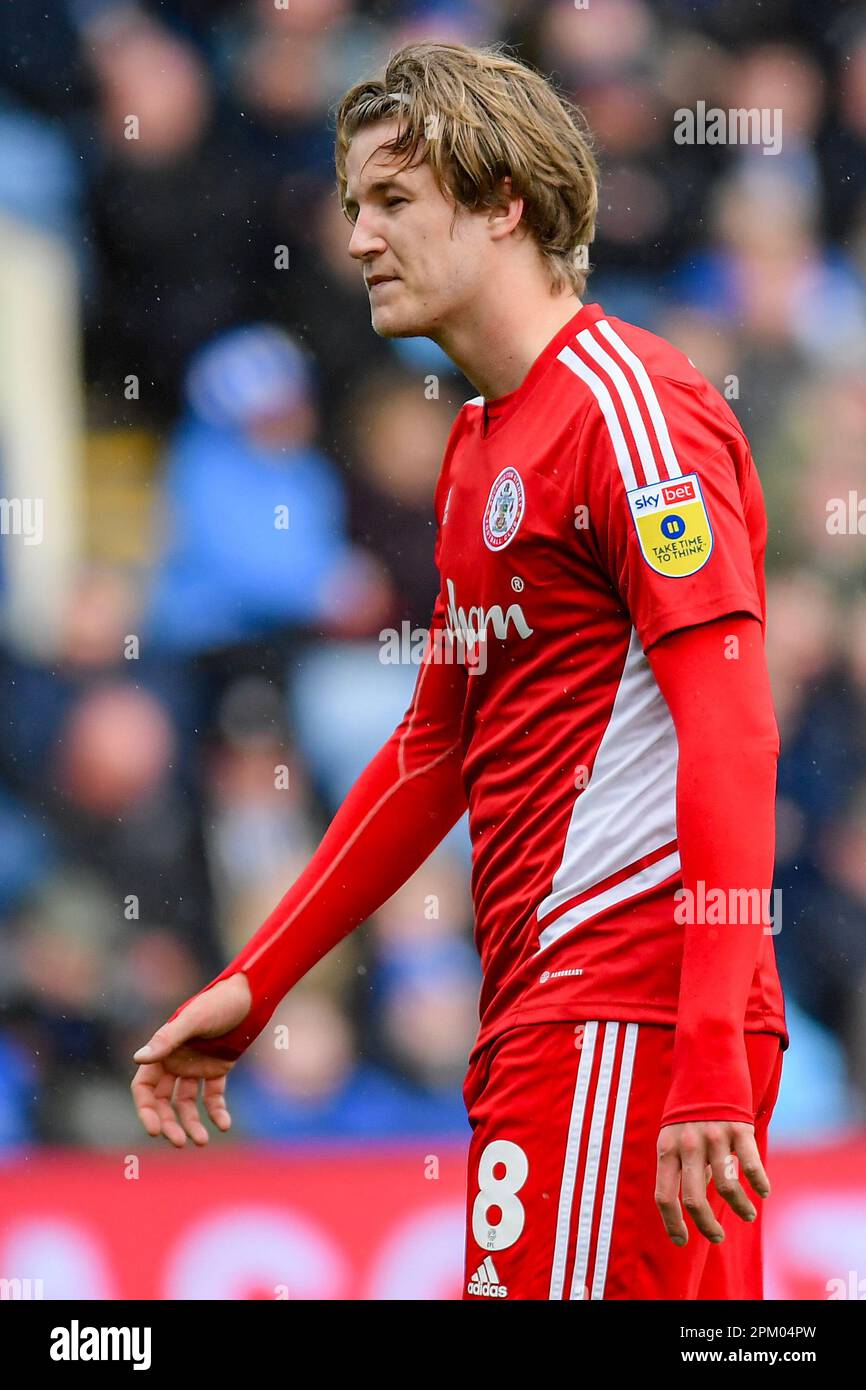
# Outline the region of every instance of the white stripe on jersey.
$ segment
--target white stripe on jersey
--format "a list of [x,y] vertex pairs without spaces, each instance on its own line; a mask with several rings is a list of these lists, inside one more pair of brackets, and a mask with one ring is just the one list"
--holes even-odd
[[[671,442],[666,422],[650,378],[642,361],[625,343],[612,327],[606,319],[599,319],[596,326],[614,349],[632,370],[645,401],[668,473],[668,477],[681,477],[682,473]],[[657,477],[653,479],[648,478],[647,482],[657,481]]]
[[591,1294],[586,1283],[593,1249],[592,1230],[605,1132],[613,1084],[617,1040],[620,1027],[619,1022],[586,1022],[568,1131],[560,1193],[549,1300],[563,1300],[578,1163],[599,1026],[603,1028],[602,1054],[594,1095],[578,1217],[570,1300],[581,1300],[588,1294],[594,1300],[603,1300],[610,1253],[620,1170],[639,1024],[627,1023],[615,1087],[615,1101],[593,1264]]
[[649,439],[632,387],[618,363],[593,337],[590,330],[586,329],[577,335],[577,341],[592,358],[606,371],[621,399],[638,451],[646,484],[659,482],[658,470]]
[[614,405],[607,387],[601,378],[567,345],[558,355],[559,359],[587,384],[593,392],[601,409],[610,434],[616,457],[626,490],[632,490],[638,486],[630,453]]
[[569,1239],[572,1206],[583,1121],[593,1060],[598,1023],[593,1021],[587,1023],[584,1032],[568,1133],[559,1202],[549,1300],[562,1300]]
[[541,932],[539,939],[540,946],[536,956],[577,926],[610,907],[623,902],[641,893],[658,886],[679,872],[681,866],[679,853],[675,851],[644,867],[603,891],[583,901],[563,914]]
[[584,1164],[584,1177],[578,1223],[576,1247],[570,1298],[583,1300],[589,1257],[596,1192],[618,1031],[617,1022],[607,1022],[604,1026],[604,1038],[599,1072],[597,1078],[590,1130]]
[[[674,724],[633,627],[627,654],[609,721],[601,739],[587,787],[576,795],[559,867],[554,874],[550,890],[537,909],[539,923],[569,901],[676,839],[676,781],[678,746]],[[544,949],[574,926],[608,906],[664,881],[679,869],[679,855],[672,853],[567,911],[540,933],[539,950]]]
[[591,1296],[593,1300],[603,1300],[613,1227],[613,1222],[626,1119],[639,1026],[635,1023],[627,1023],[626,1028],[608,1157],[605,1184],[597,1241],[597,1247]]

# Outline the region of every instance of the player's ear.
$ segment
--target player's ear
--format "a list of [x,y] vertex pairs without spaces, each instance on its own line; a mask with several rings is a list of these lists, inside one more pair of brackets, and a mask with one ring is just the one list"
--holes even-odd
[[511,175],[505,175],[498,181],[497,190],[498,200],[488,212],[487,222],[494,240],[498,240],[512,233],[520,222],[523,215],[524,203],[522,197],[514,198]]

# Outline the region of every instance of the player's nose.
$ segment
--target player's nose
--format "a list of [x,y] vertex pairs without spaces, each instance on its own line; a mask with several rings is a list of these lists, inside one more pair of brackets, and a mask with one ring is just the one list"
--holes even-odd
[[361,214],[354,224],[348,247],[349,255],[357,260],[362,261],[375,257],[387,249],[387,244],[382,236],[376,230]]

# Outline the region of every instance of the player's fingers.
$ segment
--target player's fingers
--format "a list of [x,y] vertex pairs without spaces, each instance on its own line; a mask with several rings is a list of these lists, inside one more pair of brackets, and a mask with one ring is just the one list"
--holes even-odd
[[225,1101],[226,1075],[215,1078],[205,1080],[203,1090],[203,1098],[206,1109],[213,1123],[221,1130],[226,1131],[231,1127],[231,1118]]
[[[174,1131],[179,1128],[176,1124],[174,1114],[166,1098],[173,1085],[173,1078],[166,1073],[160,1064],[154,1064],[150,1067],[139,1069],[144,1074],[133,1081],[132,1087],[137,1109],[147,1132],[154,1138],[162,1134],[176,1142],[178,1137]],[[166,1129],[167,1124],[171,1132]]]
[[765,1199],[770,1195],[770,1183],[762,1163],[754,1133],[754,1127],[750,1125],[737,1125],[734,1130],[733,1145],[740,1167],[741,1172],[757,1195]]
[[732,1149],[732,1136],[729,1128],[709,1125],[707,1130],[708,1155],[716,1190],[722,1198],[740,1218],[748,1222],[755,1220],[757,1214],[754,1206],[739,1181],[739,1159]]
[[154,1089],[157,1081],[162,1074],[162,1068],[157,1063],[138,1067],[130,1087],[137,1114],[146,1132],[152,1137],[157,1137],[161,1132],[162,1124],[158,1106],[154,1094]]
[[133,1060],[142,1063],[163,1060],[197,1033],[196,1022],[201,1018],[201,1010],[196,1007],[197,1001],[193,1002],[182,1010],[178,1017],[162,1025],[151,1037],[148,1041],[133,1054]]
[[175,1082],[173,1094],[173,1104],[185,1131],[196,1145],[203,1146],[209,1142],[209,1136],[200,1116],[197,1105],[198,1079],[194,1077],[178,1077]]
[[679,1202],[680,1168],[680,1158],[675,1146],[660,1142],[657,1165],[655,1201],[667,1234],[676,1245],[686,1245],[688,1238],[688,1233]]
[[701,1135],[692,1133],[686,1128],[679,1138],[680,1159],[682,1170],[682,1204],[701,1233],[716,1244],[725,1238],[723,1230],[713,1213],[707,1195],[705,1172],[707,1161],[704,1141]]
[[154,1088],[154,1099],[160,1118],[162,1135],[175,1147],[179,1148],[184,1146],[186,1142],[186,1133],[178,1121],[171,1103],[171,1099],[176,1077],[165,1072]]

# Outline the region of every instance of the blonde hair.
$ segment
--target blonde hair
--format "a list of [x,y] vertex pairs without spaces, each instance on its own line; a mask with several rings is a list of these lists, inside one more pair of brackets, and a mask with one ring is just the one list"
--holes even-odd
[[532,233],[548,265],[554,290],[570,285],[579,297],[584,292],[588,271],[588,245],[593,240],[598,202],[598,171],[589,132],[581,112],[534,69],[506,55],[502,43],[478,49],[459,44],[426,42],[406,46],[391,56],[381,78],[361,80],[346,93],[336,109],[335,161],[339,195],[345,212],[347,155],[352,139],[361,128],[385,120],[398,120],[398,136],[383,147],[397,156],[406,155],[399,168],[411,166],[423,139],[423,162],[428,162],[441,191],[469,210],[493,209],[507,203],[498,182],[507,174],[512,178],[512,194],[525,200],[522,221]]

